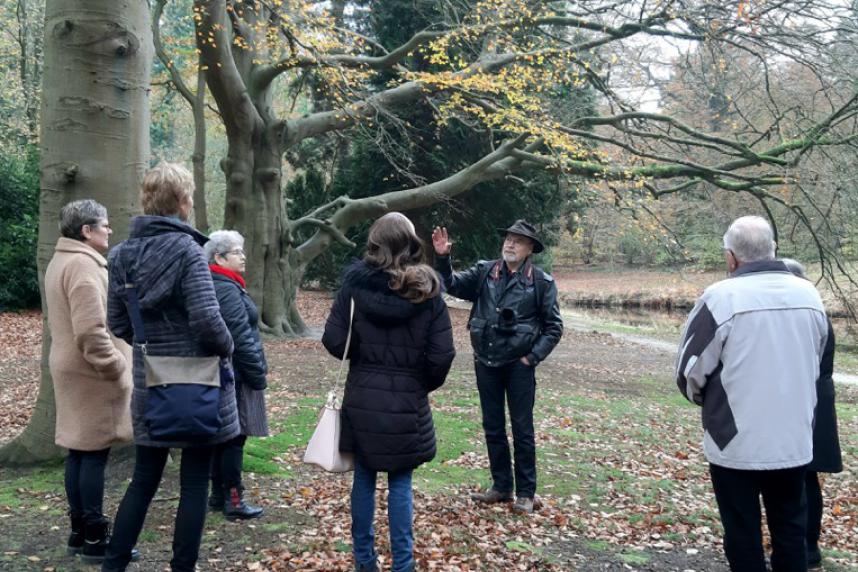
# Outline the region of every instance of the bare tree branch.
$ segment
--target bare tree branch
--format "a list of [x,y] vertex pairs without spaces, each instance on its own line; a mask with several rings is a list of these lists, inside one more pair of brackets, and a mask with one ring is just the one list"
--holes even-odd
[[164,48],[161,37],[161,28],[160,23],[167,0],[156,0],[153,10],[152,17],[152,25],[153,41],[156,55],[169,72],[172,82],[183,97],[192,107],[196,105],[196,96],[186,85],[176,67]]

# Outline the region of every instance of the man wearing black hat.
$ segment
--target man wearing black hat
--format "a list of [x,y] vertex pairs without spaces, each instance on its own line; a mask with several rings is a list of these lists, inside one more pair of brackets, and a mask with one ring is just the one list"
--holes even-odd
[[[450,257],[451,244],[446,228],[435,228],[432,237],[436,258],[436,269],[441,274],[447,293],[473,302],[468,326],[475,357],[475,368],[493,482],[492,489],[472,495],[473,500],[486,503],[513,501],[513,484],[516,495],[514,510],[528,514],[533,511],[536,486],[536,462],[533,411],[535,396],[535,367],[548,356],[561,338],[563,326],[557,302],[557,289],[552,277],[532,264],[529,255],[545,250],[533,225],[518,219],[510,228],[498,229],[505,237],[500,260],[479,262],[464,272],[453,273]],[[505,400],[508,404],[514,444],[514,481],[509,445],[505,428]]]

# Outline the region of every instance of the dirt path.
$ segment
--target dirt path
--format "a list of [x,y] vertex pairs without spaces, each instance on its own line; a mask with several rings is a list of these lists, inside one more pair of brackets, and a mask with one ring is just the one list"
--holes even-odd
[[[607,332],[617,338],[643,347],[650,350],[666,353],[675,356],[677,349],[678,340],[672,341],[644,335],[619,332]],[[605,321],[592,319],[581,313],[573,310],[563,311],[565,327],[581,331],[587,331],[604,329]],[[841,372],[835,372],[833,377],[836,384],[858,386],[858,375]]]

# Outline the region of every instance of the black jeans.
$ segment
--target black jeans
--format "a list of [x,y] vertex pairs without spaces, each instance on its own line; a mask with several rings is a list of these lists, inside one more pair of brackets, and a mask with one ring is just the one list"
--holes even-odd
[[805,485],[807,501],[807,528],[806,533],[807,545],[809,549],[817,548],[821,533],[821,523],[823,512],[823,501],[821,488],[818,477],[817,471],[807,471],[805,479]]
[[[207,508],[208,483],[213,447],[207,446],[182,449],[180,472],[180,499],[174,525],[173,556],[170,564],[172,572],[193,572],[198,558]],[[141,530],[150,504],[159,486],[169,451],[167,448],[140,446],[136,446],[136,461],[132,480],[119,507],[111,540],[104,563],[104,569],[124,570],[130,560],[131,551],[136,543]]]
[[230,440],[215,446],[211,471],[212,491],[224,490],[228,491],[233,488],[241,488],[241,476],[243,464],[243,450],[247,437],[242,434]]
[[[483,427],[485,433],[494,489],[503,492],[512,492],[514,484],[517,496],[533,498],[536,490],[536,456],[533,411],[535,399],[535,368],[517,361],[513,363],[493,368],[476,361],[476,375],[482,412]],[[509,443],[506,435],[505,400],[508,405],[514,445],[515,476],[514,483]]]
[[103,521],[104,473],[109,454],[110,448],[94,451],[84,451],[69,449],[65,464],[65,486],[69,507],[70,516],[83,519],[86,524],[96,524]]
[[806,526],[805,467],[775,470],[737,470],[710,464],[710,473],[724,530],[724,550],[732,572],[766,572],[766,567],[762,541],[760,496],[762,496],[772,543],[771,567],[773,572],[807,572],[805,537]]

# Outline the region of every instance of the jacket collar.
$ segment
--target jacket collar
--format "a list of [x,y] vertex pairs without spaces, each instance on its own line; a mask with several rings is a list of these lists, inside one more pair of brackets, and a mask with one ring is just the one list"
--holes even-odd
[[[534,280],[534,271],[532,262],[529,256],[519,268],[516,274],[520,274],[528,285],[533,284]],[[498,259],[495,263],[489,274],[490,279],[494,281],[498,281],[504,271],[505,263],[503,259]],[[508,267],[505,271],[509,272]]]
[[139,238],[153,236],[171,232],[176,232],[190,235],[200,246],[204,245],[208,240],[208,238],[188,224],[175,217],[169,217],[150,215],[141,215],[133,218],[131,227],[130,238]]
[[63,252],[83,254],[87,255],[94,259],[100,266],[105,267],[107,266],[107,262],[103,255],[87,244],[81,241],[65,237],[60,237],[57,242],[55,249],[56,252]]
[[790,273],[785,264],[779,260],[763,260],[754,262],[743,264],[732,273],[730,277],[738,277],[754,273],[769,272],[779,272]]

